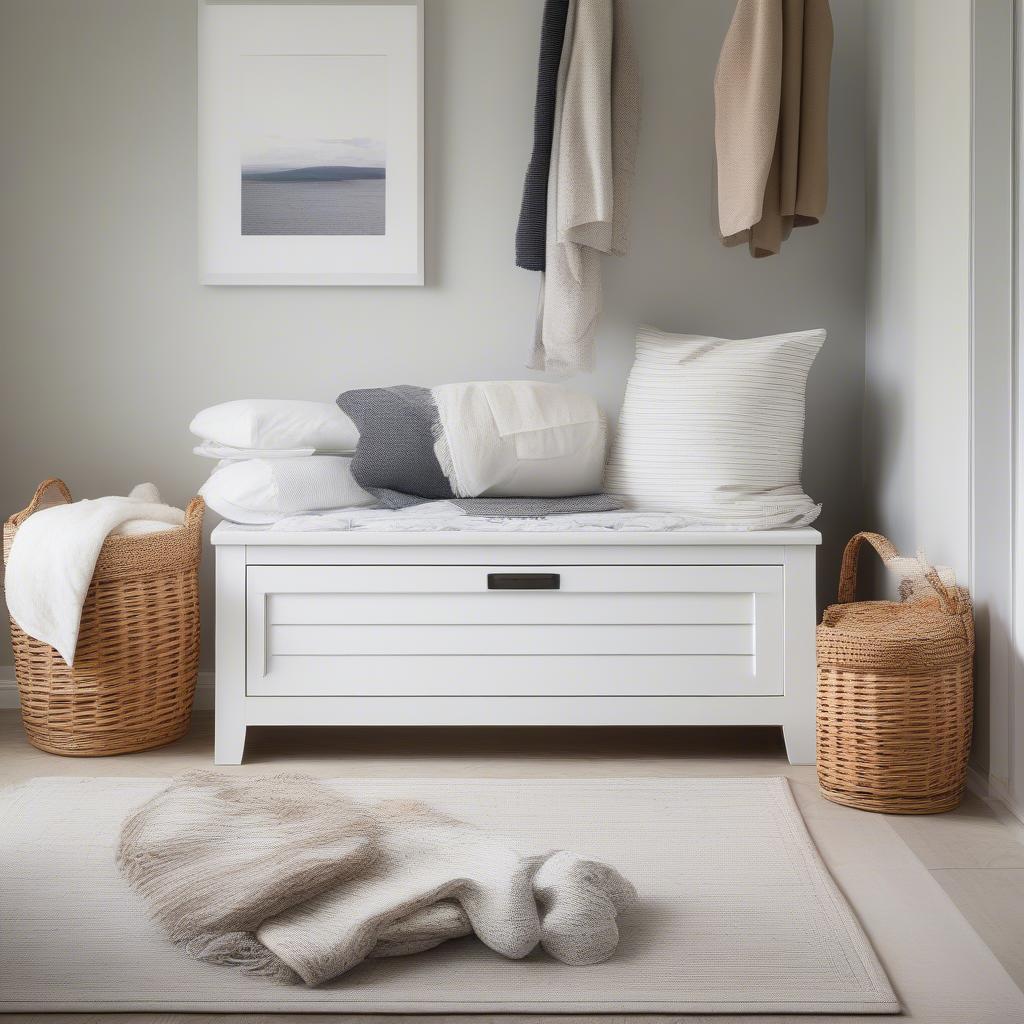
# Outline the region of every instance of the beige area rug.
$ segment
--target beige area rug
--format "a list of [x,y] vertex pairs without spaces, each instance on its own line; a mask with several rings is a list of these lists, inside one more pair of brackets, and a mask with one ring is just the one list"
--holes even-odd
[[[361,798],[408,796],[501,832],[531,851],[561,846],[609,861],[635,881],[642,904],[623,919],[620,949],[607,963],[579,969],[556,963],[540,952],[521,962],[507,961],[469,937],[412,957],[371,961],[318,990],[278,985],[186,959],[163,938],[113,867],[113,847],[123,816],[167,783],[163,779],[39,779],[0,795],[0,1012],[133,1011],[404,1013],[583,1013],[794,1014],[889,1014],[898,1006],[867,938],[815,849],[784,779],[465,780],[340,780],[330,783]],[[881,818],[845,813],[830,821],[829,805],[815,804],[825,854],[883,952],[896,941],[889,967],[911,1009],[922,997],[919,966],[926,967],[938,1015],[910,1019],[1001,1024],[1024,1019],[1024,999],[935,883]]]

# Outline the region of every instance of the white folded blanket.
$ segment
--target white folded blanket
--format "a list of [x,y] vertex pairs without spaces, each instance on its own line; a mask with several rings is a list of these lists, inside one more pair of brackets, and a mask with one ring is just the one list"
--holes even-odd
[[173,941],[194,958],[293,983],[320,984],[348,971],[366,958],[416,953],[472,932],[489,948],[509,958],[523,958],[539,945],[552,957],[571,965],[594,964],[611,956],[618,942],[617,915],[636,901],[635,889],[613,867],[563,851],[526,856],[503,839],[411,800],[360,802],[336,793],[312,778],[285,775],[251,778],[193,771],[141,806],[123,825],[117,863]]
[[111,532],[135,535],[184,524],[184,511],[164,504],[154,484],[140,484],[127,497],[113,496],[55,506],[35,512],[18,528],[7,563],[5,579],[6,600],[11,617],[27,635],[53,646],[69,666],[73,663],[83,607],[102,545]]
[[448,531],[505,533],[520,532],[742,532],[745,528],[704,521],[678,513],[626,510],[513,517],[496,514],[470,514],[452,501],[438,500],[399,510],[384,508],[344,508],[312,514],[281,515],[268,527],[275,532],[361,531],[366,532],[441,532]]
[[607,449],[605,419],[594,397],[556,385],[534,381],[488,381],[444,385],[431,389],[438,419],[434,452],[457,497],[556,497],[600,493]]

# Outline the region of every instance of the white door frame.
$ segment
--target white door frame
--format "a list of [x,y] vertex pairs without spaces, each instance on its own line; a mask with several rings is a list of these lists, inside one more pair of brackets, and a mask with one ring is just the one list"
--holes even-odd
[[1011,192],[1012,215],[1010,222],[1013,228],[1011,291],[1012,310],[1011,357],[1012,445],[1010,495],[1012,514],[1011,605],[1011,642],[1007,651],[1005,698],[992,707],[993,721],[1002,725],[1003,747],[996,749],[989,775],[991,789],[1024,822],[1024,361],[1021,357],[1021,340],[1024,336],[1024,234],[1024,145],[1024,91],[1024,2],[1015,0],[1013,14],[1013,76],[1011,84],[1013,127],[1011,146],[1012,175]]
[[1024,0],[974,0],[972,7],[972,39],[970,335],[970,586],[977,609],[978,644],[975,760],[985,766],[987,789],[1024,820],[1024,658],[1024,519],[1019,492],[1024,473],[1021,431],[1024,386],[1016,346],[1021,333],[1022,281],[1017,271],[1024,233],[1017,196],[1023,169],[1019,144],[1024,114],[1019,93],[1021,48],[1019,44]]

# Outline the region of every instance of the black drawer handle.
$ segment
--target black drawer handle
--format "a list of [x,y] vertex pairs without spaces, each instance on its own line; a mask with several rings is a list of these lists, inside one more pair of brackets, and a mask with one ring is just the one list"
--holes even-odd
[[556,573],[489,573],[487,578],[489,590],[560,590],[560,575]]

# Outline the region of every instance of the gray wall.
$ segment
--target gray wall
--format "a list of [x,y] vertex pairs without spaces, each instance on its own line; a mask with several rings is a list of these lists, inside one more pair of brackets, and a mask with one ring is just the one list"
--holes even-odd
[[922,547],[933,561],[952,566],[965,584],[970,570],[970,463],[971,5],[963,0],[870,0],[867,6],[866,177],[867,208],[866,349],[866,512],[870,521],[910,554]]
[[[971,78],[972,6],[964,0],[868,0],[866,18],[867,47],[866,130],[866,282],[865,519],[909,555],[922,550],[932,561],[953,567],[961,583],[971,585]],[[981,765],[988,763],[986,674],[979,673],[974,760]],[[891,592],[896,580],[884,580]]]
[[[520,377],[535,309],[536,277],[513,267],[512,240],[529,145],[541,0],[426,0],[427,287],[403,289],[204,288],[197,284],[195,164],[195,0],[0,0],[0,127],[2,138],[0,320],[3,341],[0,428],[6,454],[0,480],[0,511],[22,508],[40,478],[60,474],[79,497],[122,492],[139,480],[154,480],[174,502],[184,503],[210,467],[190,454],[189,418],[202,405],[250,395],[331,399],[343,388],[401,381],[426,384],[464,379]],[[742,250],[721,248],[713,228],[713,73],[734,0],[637,0],[633,7],[645,90],[631,256],[608,264],[598,372],[576,382],[616,413],[631,360],[633,326],[642,320],[670,329],[740,337],[824,325],[830,335],[810,380],[805,487],[824,503],[821,600],[831,599],[840,545],[860,523],[860,471],[864,346],[863,128],[864,20],[861,0],[832,0],[837,32],[833,80],[830,206],[823,225],[797,232],[780,257],[755,262]],[[205,560],[205,665],[210,666],[210,557]],[[11,661],[5,636],[0,665]]]
[[987,774],[993,790],[1020,807],[1024,784],[1024,759],[1012,755],[1024,735],[1024,718],[1013,721],[1014,484],[1013,233],[1013,4],[1006,0],[867,0],[866,175],[866,292],[865,517],[907,553],[922,549],[931,560],[952,566],[973,595],[977,636],[973,762]]

